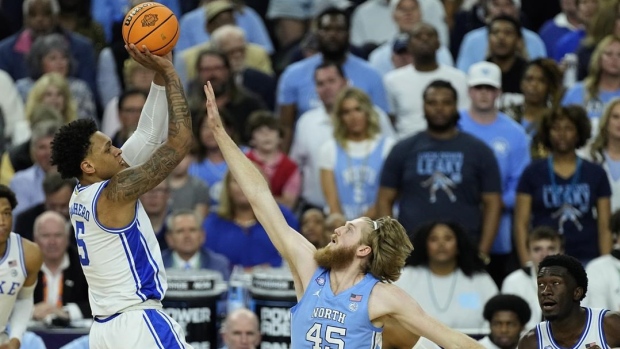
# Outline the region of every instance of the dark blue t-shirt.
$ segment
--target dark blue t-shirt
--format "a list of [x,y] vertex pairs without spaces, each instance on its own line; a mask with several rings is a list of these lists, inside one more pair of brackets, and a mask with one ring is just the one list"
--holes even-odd
[[461,132],[451,139],[441,140],[430,137],[427,132],[421,132],[399,142],[394,146],[385,162],[381,177],[381,186],[399,190],[399,220],[410,235],[422,224],[436,220],[450,220],[460,224],[466,229],[476,246],[481,238],[482,210],[481,206],[483,193],[501,193],[501,183],[498,165],[493,151],[484,143],[472,135]]
[[[594,211],[600,198],[609,198],[611,194],[611,189],[606,173],[601,166],[582,159],[580,170],[568,178],[561,177],[551,171],[547,159],[542,159],[533,162],[525,169],[520,179],[517,192],[523,194],[529,194],[532,198],[531,227],[543,226],[549,226],[561,232],[565,238],[565,253],[585,262],[599,256],[598,233],[598,226]],[[555,182],[555,187],[551,181],[551,172]],[[573,179],[577,175],[577,180]]]

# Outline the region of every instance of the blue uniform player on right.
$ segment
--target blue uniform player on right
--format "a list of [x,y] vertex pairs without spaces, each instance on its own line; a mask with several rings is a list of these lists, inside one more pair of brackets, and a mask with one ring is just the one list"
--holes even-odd
[[404,229],[396,220],[389,217],[374,220],[364,217],[349,221],[343,226],[335,230],[329,245],[318,250],[300,234],[288,226],[263,176],[254,165],[240,150],[228,135],[220,119],[212,87],[209,83],[205,88],[208,114],[207,124],[214,133],[215,138],[234,177],[249,201],[258,219],[267,232],[272,242],[289,265],[293,275],[298,302],[292,309],[291,332],[291,347],[297,349],[306,348],[321,349],[368,348],[373,349],[382,347],[382,334],[384,326],[398,323],[410,338],[423,336],[447,349],[483,349],[476,341],[463,334],[448,328],[424,312],[417,302],[404,291],[391,283],[399,277],[412,246]]

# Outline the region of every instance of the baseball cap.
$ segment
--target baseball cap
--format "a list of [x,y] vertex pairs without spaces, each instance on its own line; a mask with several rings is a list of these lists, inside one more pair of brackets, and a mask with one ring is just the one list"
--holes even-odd
[[403,33],[398,35],[393,44],[392,49],[393,53],[397,53],[398,54],[403,53],[407,51],[409,39],[409,35],[405,33]]
[[210,21],[217,16],[224,12],[230,11],[234,11],[234,6],[230,1],[226,0],[217,0],[211,2],[207,4],[205,8],[206,12],[206,16],[207,22]]
[[468,73],[468,86],[472,87],[476,86],[485,85],[491,86],[499,89],[502,87],[501,83],[502,73],[500,68],[495,64],[487,61],[483,61],[474,64],[469,68]]

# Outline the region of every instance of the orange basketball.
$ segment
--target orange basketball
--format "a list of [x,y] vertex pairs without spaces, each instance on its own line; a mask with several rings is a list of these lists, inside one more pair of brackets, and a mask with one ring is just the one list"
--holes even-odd
[[160,55],[164,55],[172,50],[178,41],[179,35],[179,26],[177,18],[172,11],[165,6],[161,4],[153,2],[146,2],[138,5],[129,11],[126,16],[123,23],[122,30],[123,39],[127,44],[132,43],[141,51],[144,44],[152,54]]

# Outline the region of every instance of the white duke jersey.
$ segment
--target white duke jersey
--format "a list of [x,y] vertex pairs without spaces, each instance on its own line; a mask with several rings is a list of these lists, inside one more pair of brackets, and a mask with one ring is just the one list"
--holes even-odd
[[[602,349],[609,349],[610,347],[607,343],[603,329],[603,319],[607,310],[605,309],[598,309],[583,307],[586,311],[586,326],[577,343],[572,349],[585,349],[594,347],[596,345]],[[556,343],[551,332],[550,323],[547,321],[543,321],[536,326],[536,330],[539,349],[563,349],[560,345]]]
[[167,287],[166,276],[158,243],[150,221],[139,200],[137,201],[134,220],[125,227],[116,229],[106,228],[97,218],[97,201],[102,190],[109,182],[104,181],[87,186],[77,185],[70,200],[70,217],[75,232],[81,264],[89,286],[89,298],[93,316],[107,316],[115,314],[128,307],[138,305],[147,300],[162,301]]
[[7,241],[6,250],[3,256],[0,256],[0,335],[6,331],[6,326],[13,309],[17,295],[23,286],[27,276],[21,236],[15,233],[11,232]]

